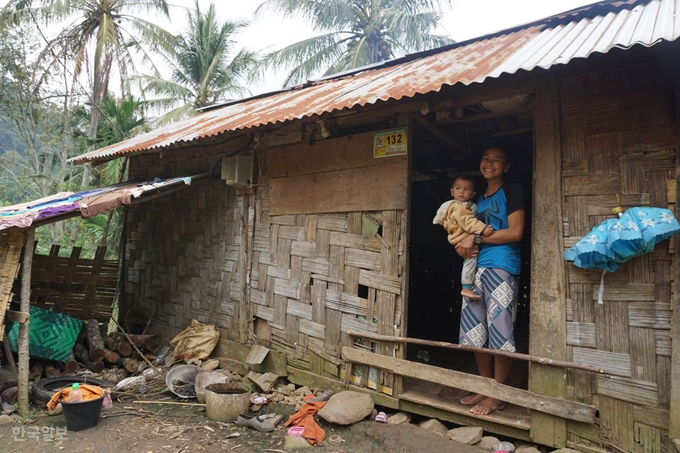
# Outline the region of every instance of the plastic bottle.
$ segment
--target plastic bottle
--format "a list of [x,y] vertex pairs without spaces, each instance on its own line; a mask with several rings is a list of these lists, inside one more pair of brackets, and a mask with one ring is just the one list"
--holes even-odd
[[71,403],[75,403],[83,401],[82,400],[82,390],[81,392],[79,383],[73,383],[71,389],[71,390],[68,396],[67,402]]

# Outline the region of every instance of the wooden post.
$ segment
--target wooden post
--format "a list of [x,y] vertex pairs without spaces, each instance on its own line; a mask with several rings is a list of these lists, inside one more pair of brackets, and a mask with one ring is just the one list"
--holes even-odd
[[[560,121],[560,102],[559,81],[556,77],[547,75],[538,79],[536,90],[536,105],[533,124],[535,141],[534,168],[531,257],[530,336],[530,354],[560,360],[566,360],[566,267],[562,252],[563,244]],[[537,394],[566,399],[566,373],[562,369],[531,363],[529,379],[529,390]],[[557,447],[566,446],[566,421],[562,418],[541,412],[531,412],[531,439],[537,443]]]
[[[680,438],[680,256],[680,234],[673,237],[675,248],[675,255],[673,259],[674,283],[673,299],[671,303],[672,314],[671,331],[671,375],[669,437],[671,440]],[[680,174],[680,130],[678,126],[680,111],[680,78],[680,67],[676,65],[675,88],[676,120],[676,182]],[[676,184],[676,193],[675,214],[677,218],[680,213],[680,184]],[[674,447],[679,452],[680,448]]]
[[[18,338],[18,399],[19,413],[23,415],[27,414],[29,409],[28,379],[29,369],[29,328],[30,320],[20,324]],[[27,230],[22,270],[20,311],[28,314],[30,307],[31,276],[33,253],[34,253],[35,229],[31,228]]]
[[248,256],[249,238],[248,231],[251,226],[249,223],[249,194],[245,190],[242,196],[242,202],[240,218],[240,231],[241,241],[239,249],[239,257],[238,261],[240,277],[240,296],[238,318],[239,341],[244,345],[247,341],[248,336],[249,314],[249,302],[247,299],[247,287],[249,283],[248,279],[249,275],[248,268]]

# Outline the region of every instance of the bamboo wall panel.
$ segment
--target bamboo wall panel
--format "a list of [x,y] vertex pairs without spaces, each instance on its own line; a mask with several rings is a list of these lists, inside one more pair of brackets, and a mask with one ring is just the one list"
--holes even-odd
[[53,245],[49,255],[34,255],[31,276],[31,302],[40,305],[56,303],[61,307],[66,315],[84,320],[94,318],[105,323],[110,317],[118,280],[119,269],[117,260],[105,260],[106,247],[98,247],[92,259],[80,258],[81,248],[73,247],[70,257],[58,257],[59,245]]
[[[344,371],[340,357],[341,347],[354,345],[393,356],[394,345],[354,339],[343,333],[349,330],[396,335],[401,332],[404,260],[406,184],[407,169],[404,155],[394,159],[373,159],[372,154],[372,133],[354,137],[324,141],[312,147],[306,144],[267,151],[265,166],[266,172],[256,191],[251,289],[250,298],[255,316],[269,323],[272,331],[271,348],[295,355],[291,365],[323,375],[340,377]],[[392,375],[371,367],[355,366],[351,371],[350,381],[391,394],[395,381]],[[363,228],[369,219],[378,225],[377,233]]]
[[[218,325],[223,337],[235,340],[239,339],[240,302],[243,297],[240,270],[242,266],[240,219],[242,215],[252,218],[256,209],[250,203],[247,212],[243,212],[244,199],[218,179],[197,181],[181,191],[127,209],[125,226],[126,232],[123,269],[123,295],[121,303],[121,318],[127,313],[145,323],[153,313],[150,330],[169,339],[190,324],[192,319]],[[163,165],[152,157],[141,156],[131,161],[131,178],[192,174],[207,170],[213,163],[202,159]]]
[[25,239],[25,234],[24,230],[16,228],[11,228],[0,231],[0,269],[0,339],[4,332],[4,322],[5,314],[8,309],[12,296],[12,288],[19,271],[20,265],[21,253]]
[[[568,370],[568,394],[570,399],[596,404],[599,410],[600,424],[584,428],[573,423],[568,424],[568,437],[571,445],[611,450],[646,452],[668,451],[668,411],[670,398],[671,316],[671,298],[674,252],[667,241],[658,245],[653,253],[632,260],[604,277],[604,305],[597,304],[601,272],[567,266],[568,295],[567,314],[567,332],[568,354],[572,360],[604,367],[607,374],[599,375]],[[571,247],[596,225],[613,216],[619,193],[622,207],[647,206],[674,207],[677,127],[674,102],[674,84],[664,71],[646,65],[563,79],[561,83],[561,108],[562,172],[564,195],[565,248]]]

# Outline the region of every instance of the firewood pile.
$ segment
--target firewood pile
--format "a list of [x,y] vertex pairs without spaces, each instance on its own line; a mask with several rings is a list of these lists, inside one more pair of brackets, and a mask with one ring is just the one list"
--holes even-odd
[[[125,378],[142,373],[147,368],[157,368],[165,363],[157,363],[152,367],[152,362],[157,359],[161,344],[161,338],[156,335],[137,335],[120,332],[114,332],[107,335],[103,335],[97,319],[92,319],[85,324],[78,337],[68,360],[63,363],[32,358],[29,380],[35,381],[46,378],[64,377],[85,374],[105,380],[115,385]],[[161,372],[156,372],[153,377],[160,377]]]

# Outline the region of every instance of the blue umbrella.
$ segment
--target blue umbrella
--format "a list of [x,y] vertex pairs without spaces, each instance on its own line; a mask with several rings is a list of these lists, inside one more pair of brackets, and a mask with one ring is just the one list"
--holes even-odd
[[573,261],[576,266],[588,269],[600,269],[612,272],[616,270],[619,264],[624,263],[637,256],[651,252],[658,243],[669,238],[680,230],[680,225],[669,209],[653,207],[637,207],[631,208],[624,212],[620,207],[615,209],[620,218],[607,220],[595,227],[575,245],[563,253],[567,261]]
[[569,261],[573,261],[577,267],[588,269],[599,269],[612,272],[619,268],[619,264],[615,259],[614,254],[610,248],[608,242],[608,236],[609,232],[614,226],[618,219],[609,219],[595,227],[574,246],[564,252],[565,259]]
[[564,252],[565,259],[573,262],[578,267],[588,269],[599,269],[603,270],[598,302],[602,303],[604,275],[607,271],[612,272],[618,269],[619,265],[637,256],[652,252],[657,243],[667,239],[680,230],[680,224],[669,209],[654,207],[634,207],[625,211],[619,206],[613,210],[620,217],[615,219],[609,219],[594,228],[574,246]]

